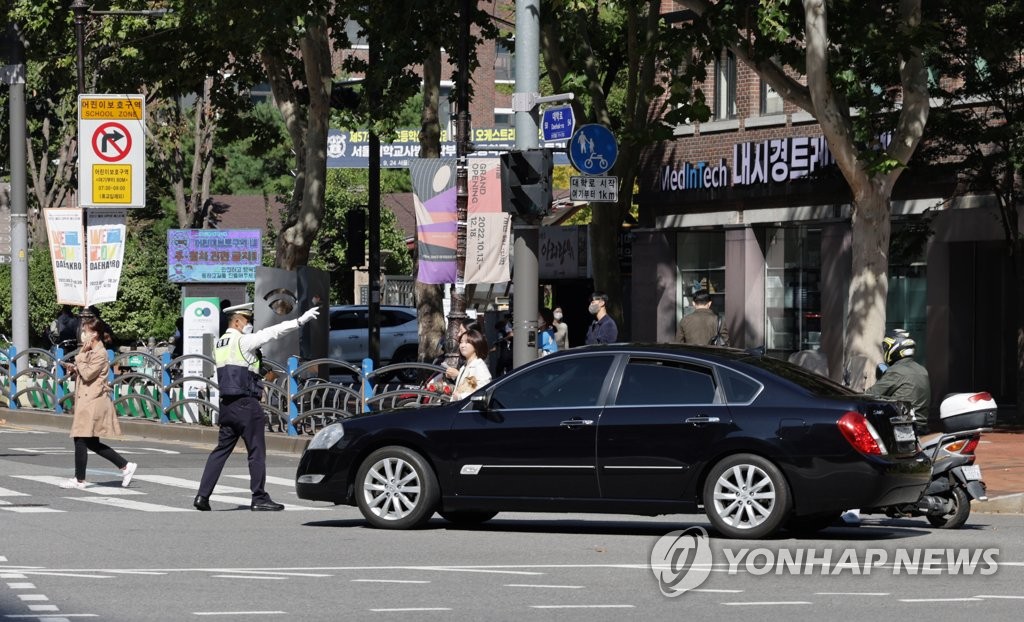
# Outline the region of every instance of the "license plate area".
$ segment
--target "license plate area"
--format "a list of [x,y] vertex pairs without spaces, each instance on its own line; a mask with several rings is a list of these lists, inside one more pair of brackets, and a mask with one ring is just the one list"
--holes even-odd
[[961,467],[961,471],[967,481],[979,481],[982,479],[980,466],[976,465],[969,465]]
[[897,442],[911,442],[916,440],[916,435],[912,425],[896,425],[893,427],[894,437]]

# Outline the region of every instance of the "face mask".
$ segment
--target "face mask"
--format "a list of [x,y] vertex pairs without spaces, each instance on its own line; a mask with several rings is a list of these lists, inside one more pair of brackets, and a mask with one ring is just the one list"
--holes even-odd
[[250,334],[253,332],[253,328],[252,324],[247,324],[242,330],[243,335],[244,334]]
[[561,313],[556,313],[555,312],[554,317],[556,320],[560,320],[563,318],[563,314]]
[[600,307],[598,303],[597,302],[593,302],[589,305],[588,309],[589,313],[593,315],[596,315]]

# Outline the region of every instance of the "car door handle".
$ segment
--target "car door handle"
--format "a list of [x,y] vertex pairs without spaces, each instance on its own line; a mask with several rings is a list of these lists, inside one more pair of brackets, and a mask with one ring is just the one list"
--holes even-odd
[[579,418],[562,421],[559,426],[570,428],[593,425],[594,421],[590,419],[577,419]]
[[696,424],[700,424],[717,423],[721,420],[717,417],[697,416],[699,417],[692,417],[685,419],[685,423]]

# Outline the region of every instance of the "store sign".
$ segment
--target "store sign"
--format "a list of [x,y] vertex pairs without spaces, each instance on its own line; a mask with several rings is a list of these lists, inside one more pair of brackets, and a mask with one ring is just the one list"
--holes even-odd
[[[784,183],[807,176],[818,170],[836,164],[824,136],[802,136],[738,143],[733,146],[733,159],[731,167],[724,158],[716,164],[708,161],[675,163],[666,164],[662,167],[656,180],[656,189],[661,192],[719,189],[720,188]],[[882,147],[888,144],[888,134],[882,138]]]

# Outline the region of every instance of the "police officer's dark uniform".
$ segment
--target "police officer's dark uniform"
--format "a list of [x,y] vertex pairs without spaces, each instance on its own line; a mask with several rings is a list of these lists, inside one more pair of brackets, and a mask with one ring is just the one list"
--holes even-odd
[[294,330],[317,317],[318,309],[313,307],[296,320],[288,320],[251,334],[252,318],[252,303],[226,308],[230,314],[229,327],[217,342],[215,352],[220,398],[219,422],[220,428],[218,443],[208,458],[197,495],[194,500],[194,507],[202,511],[210,510],[209,500],[225,464],[240,437],[247,448],[253,511],[275,511],[284,509],[283,505],[274,502],[265,490],[266,471],[265,418],[260,402],[258,348],[278,337]]

